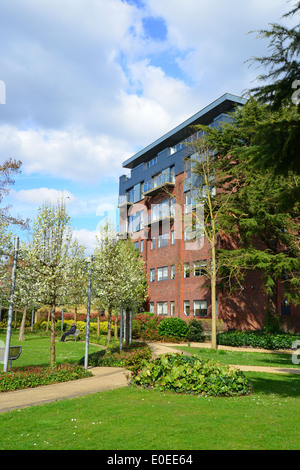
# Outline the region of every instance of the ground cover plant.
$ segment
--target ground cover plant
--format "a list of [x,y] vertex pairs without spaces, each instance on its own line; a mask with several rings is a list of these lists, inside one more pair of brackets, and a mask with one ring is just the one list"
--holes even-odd
[[[141,368],[144,361],[150,360],[151,356],[151,350],[146,343],[138,342],[133,342],[128,346],[124,346],[122,350],[120,351],[119,347],[113,347],[103,350],[97,351],[89,355],[88,362],[88,366],[99,366],[120,367],[124,367],[129,370],[130,370],[135,376],[140,368]],[[83,359],[79,360],[79,364],[83,364]]]
[[211,397],[177,394],[131,387],[125,387],[77,398],[17,410],[0,414],[0,450],[128,450],[194,450],[298,450],[300,439],[299,419],[300,387],[299,376],[283,374],[247,373],[246,376],[253,388],[253,394],[239,397]]
[[181,354],[164,354],[155,359],[145,364],[142,369],[131,381],[132,385],[163,391],[167,390],[178,393],[193,394],[199,394],[207,396],[237,396],[249,394],[251,392],[251,388],[243,372],[236,368],[221,364],[215,363],[210,360],[201,360],[196,356],[188,356]]
[[29,388],[33,388],[42,385],[48,385],[54,383],[70,381],[92,376],[92,373],[81,366],[73,364],[62,364],[55,366],[36,366],[32,367],[16,368],[13,370],[6,373],[0,371],[0,392],[4,392]]

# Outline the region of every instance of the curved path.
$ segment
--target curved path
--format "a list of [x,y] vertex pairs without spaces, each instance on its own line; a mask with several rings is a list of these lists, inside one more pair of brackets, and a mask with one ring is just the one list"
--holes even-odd
[[[94,373],[92,377],[80,379],[68,382],[54,384],[21,390],[0,393],[0,413],[12,410],[59,400],[72,398],[111,389],[127,386],[128,382],[126,376],[128,372],[124,368],[114,367],[93,367],[89,369]],[[242,366],[238,365],[237,368],[246,371],[258,371],[276,373],[283,373],[300,374],[300,369],[290,368],[261,367],[253,366]],[[152,351],[152,357],[155,358],[160,354],[177,352],[179,351],[174,349],[175,344],[171,343],[151,343],[150,341],[149,345]],[[191,343],[191,346],[208,348],[210,344]],[[241,348],[230,348],[219,346],[218,349],[236,349],[241,350]],[[180,344],[175,345],[180,347]]]

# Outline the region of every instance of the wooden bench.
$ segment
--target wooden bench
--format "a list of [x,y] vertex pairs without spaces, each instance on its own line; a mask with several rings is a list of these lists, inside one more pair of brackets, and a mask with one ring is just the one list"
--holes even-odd
[[67,335],[66,337],[66,341],[68,338],[75,339],[75,341],[76,341],[81,332],[79,329],[76,329],[75,333],[70,335]]
[[[9,368],[11,369],[12,361],[18,359],[22,351],[22,346],[10,346],[9,349],[9,355],[8,359],[10,364]],[[0,350],[0,360],[1,362],[4,361],[5,349],[5,347],[1,347]]]

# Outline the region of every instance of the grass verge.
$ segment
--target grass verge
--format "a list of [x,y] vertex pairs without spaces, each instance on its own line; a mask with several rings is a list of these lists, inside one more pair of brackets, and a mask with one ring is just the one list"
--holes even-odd
[[1,450],[137,450],[298,450],[300,441],[299,412],[300,381],[298,376],[255,373],[246,373],[253,386],[254,392],[251,396],[221,398],[184,395],[127,387],[71,399],[0,414],[0,446]]

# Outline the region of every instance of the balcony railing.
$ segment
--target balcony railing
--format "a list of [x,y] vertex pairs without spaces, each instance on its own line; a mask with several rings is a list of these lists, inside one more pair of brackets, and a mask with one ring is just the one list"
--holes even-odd
[[173,169],[168,168],[168,169],[163,171],[156,176],[150,180],[144,183],[144,196],[149,195],[153,195],[160,191],[162,189],[167,187],[168,186],[174,186],[175,184],[175,177]]
[[118,198],[118,207],[126,205],[130,205],[133,204],[133,199],[130,194],[126,194],[124,195],[120,195]]

